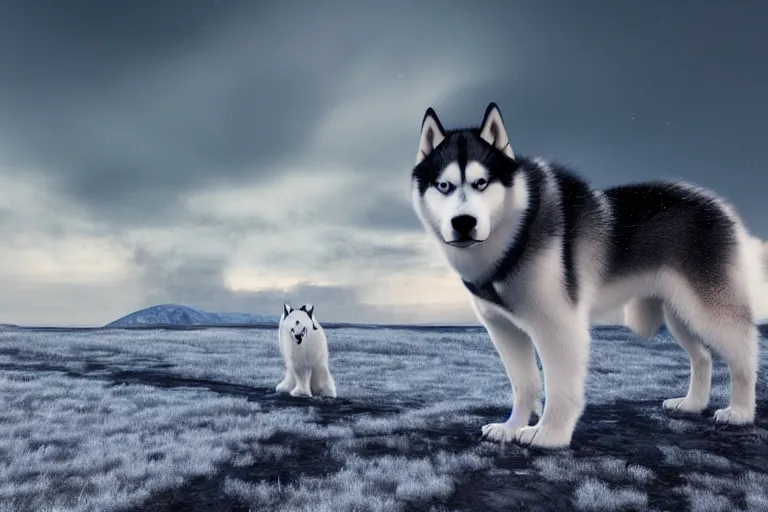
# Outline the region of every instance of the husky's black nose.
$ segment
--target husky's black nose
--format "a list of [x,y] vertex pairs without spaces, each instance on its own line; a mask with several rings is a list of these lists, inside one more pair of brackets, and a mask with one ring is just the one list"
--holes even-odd
[[451,223],[454,230],[463,237],[468,236],[471,231],[476,227],[477,221],[473,216],[467,215],[460,215],[452,218]]

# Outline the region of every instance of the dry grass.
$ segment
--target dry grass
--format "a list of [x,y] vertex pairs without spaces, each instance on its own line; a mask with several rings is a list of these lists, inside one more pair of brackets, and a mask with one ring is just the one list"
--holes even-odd
[[[759,380],[761,423],[746,429],[715,427],[709,418],[673,417],[660,409],[662,399],[686,392],[687,359],[683,351],[663,335],[650,344],[634,340],[624,330],[596,329],[588,389],[589,407],[569,451],[555,453],[530,451],[514,446],[500,447],[479,441],[479,426],[507,415],[511,392],[501,364],[483,331],[351,329],[328,330],[332,369],[340,396],[338,400],[302,400],[275,396],[272,389],[283,375],[274,331],[219,329],[187,331],[55,331],[9,330],[0,332],[0,511],[71,511],[171,510],[186,503],[193,510],[332,510],[469,509],[500,510],[521,504],[532,510],[562,507],[591,510],[688,508],[692,510],[755,510],[768,505],[768,439],[765,371]],[[727,395],[727,368],[716,364],[712,405],[720,406]],[[766,350],[762,351],[761,369],[766,367]]]

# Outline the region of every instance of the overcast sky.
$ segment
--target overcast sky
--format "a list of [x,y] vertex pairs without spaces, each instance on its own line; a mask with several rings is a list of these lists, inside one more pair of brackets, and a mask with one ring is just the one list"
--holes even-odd
[[768,159],[765,155],[768,91],[768,2],[624,2],[588,1],[421,2],[199,1],[6,0],[0,3],[0,322],[43,325],[102,325],[133,310],[159,303],[178,302],[213,311],[280,313],[281,301],[315,302],[320,321],[428,322],[473,320],[465,292],[437,257],[409,205],[409,181],[423,112],[432,105],[446,126],[478,124],[489,100],[499,103],[516,153],[541,156],[570,164],[597,187],[650,178],[684,178],[723,193],[737,206],[755,235],[768,239]]

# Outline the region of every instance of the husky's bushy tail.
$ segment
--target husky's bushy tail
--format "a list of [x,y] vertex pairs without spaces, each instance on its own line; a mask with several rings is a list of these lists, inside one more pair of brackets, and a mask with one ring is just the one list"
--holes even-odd
[[[756,237],[749,235],[745,237],[742,249],[744,253],[744,271],[753,314],[755,322],[761,322],[768,321],[768,243]],[[664,304],[662,300],[654,298],[640,298],[631,300],[624,308],[624,317],[625,325],[644,340],[651,340],[665,323],[663,308]]]

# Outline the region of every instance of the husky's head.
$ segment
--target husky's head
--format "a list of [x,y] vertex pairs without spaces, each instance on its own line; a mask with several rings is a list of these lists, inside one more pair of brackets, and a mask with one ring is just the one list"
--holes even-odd
[[288,331],[295,342],[299,345],[306,339],[312,330],[319,330],[314,315],[314,305],[302,305],[297,309],[293,309],[288,303],[284,303],[283,311],[280,322],[281,328]]
[[412,204],[426,230],[436,236],[447,253],[479,250],[510,211],[524,209],[525,205],[516,203],[525,202],[524,191],[514,191],[520,166],[515,159],[499,109],[494,102],[487,106],[481,127],[445,131],[432,107],[426,111],[422,123],[418,155],[412,174]]

